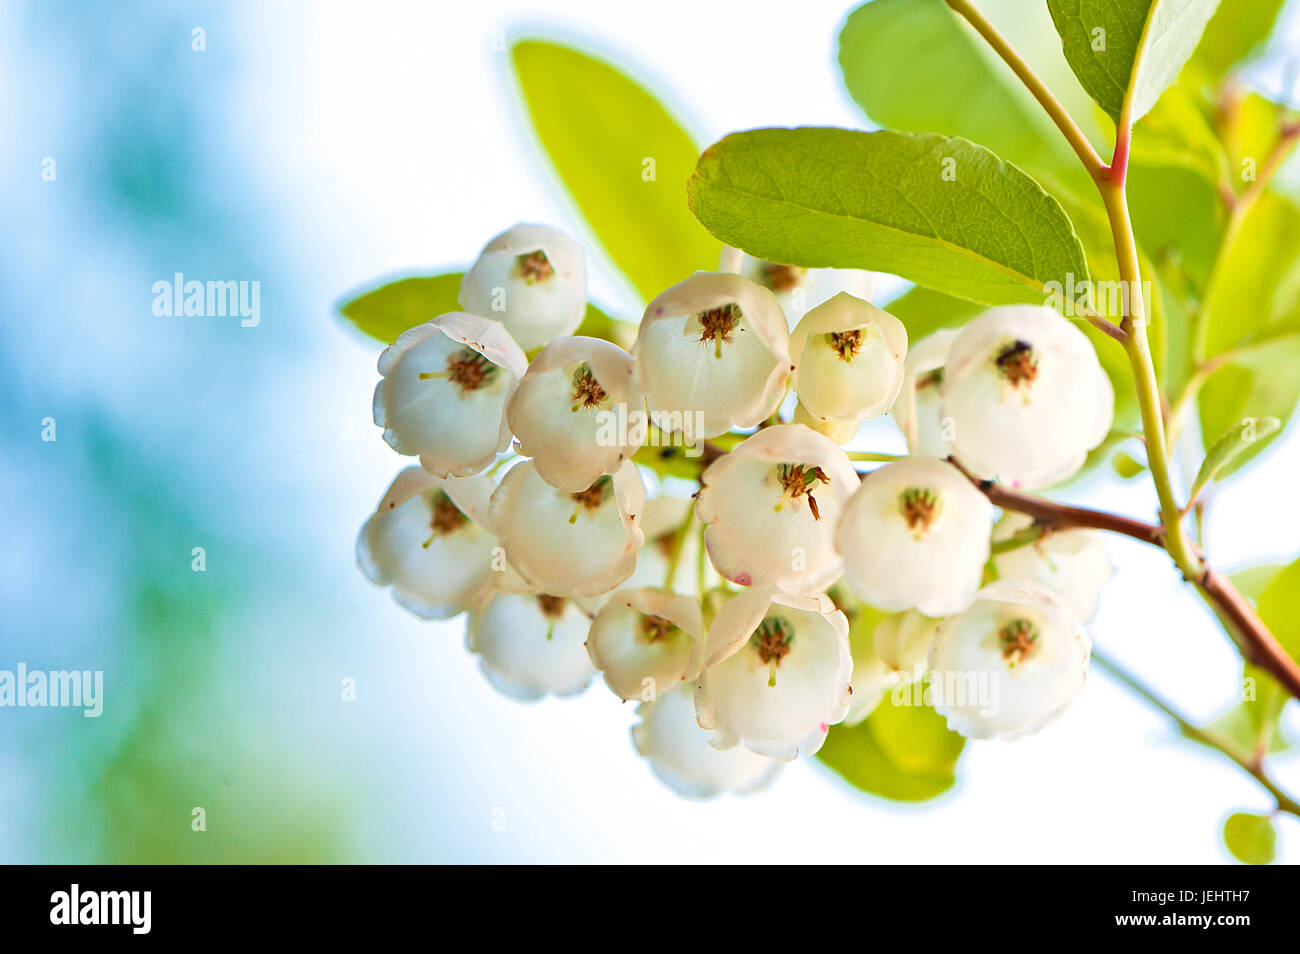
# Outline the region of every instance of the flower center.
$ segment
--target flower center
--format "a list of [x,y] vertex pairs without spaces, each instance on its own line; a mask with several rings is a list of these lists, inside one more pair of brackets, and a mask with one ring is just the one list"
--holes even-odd
[[569,520],[570,525],[576,523],[579,514],[584,511],[591,512],[599,509],[604,502],[609,492],[612,488],[612,479],[607,475],[599,478],[588,488],[580,492],[569,494],[576,503],[575,509]]
[[854,329],[846,331],[829,333],[826,337],[829,345],[837,354],[840,360],[846,362],[851,362],[861,349],[863,340],[863,329]]
[[576,413],[580,408],[587,409],[599,406],[607,397],[607,393],[597,380],[589,364],[583,362],[575,371],[572,378],[572,389],[570,395],[573,404],[571,410]]
[[557,596],[540,594],[536,598],[540,610],[547,623],[546,637],[547,641],[552,641],[555,624],[563,617],[566,605],[566,598]]
[[655,538],[653,542],[657,550],[666,558],[670,558],[677,549],[677,542],[681,531],[672,530],[664,533]]
[[805,269],[796,266],[779,264],[765,261],[759,266],[759,272],[762,284],[771,290],[779,293],[792,289],[800,284],[805,273]]
[[1032,657],[1038,647],[1037,643],[1039,635],[1036,626],[1028,619],[1018,618],[1002,628],[998,634],[1003,658],[1007,661],[1012,668]]
[[787,496],[794,502],[806,496],[810,512],[815,520],[820,520],[819,508],[812,491],[817,484],[829,485],[830,479],[822,468],[803,464],[782,464],[777,467],[778,479],[782,488],[782,497],[773,510],[780,511]]
[[653,614],[642,615],[640,626],[642,636],[648,643],[655,643],[667,639],[676,627],[670,620]]
[[544,281],[553,275],[554,271],[544,251],[539,249],[535,251],[517,256],[516,261],[517,274],[529,285]]
[[445,492],[438,490],[430,497],[431,513],[430,526],[431,534],[422,544],[422,548],[427,549],[436,538],[452,533],[469,522],[469,518],[459,509]]
[[910,529],[919,535],[929,530],[940,511],[940,501],[937,495],[927,488],[918,488],[914,487],[905,489],[899,499],[899,509]]
[[417,376],[420,380],[447,379],[459,388],[462,396],[477,390],[491,382],[497,370],[497,366],[484,356],[473,349],[464,348],[448,356],[445,370],[441,372],[421,373]]
[[537,602],[542,613],[549,619],[559,619],[563,614],[565,608],[566,600],[564,597],[542,594],[537,596]]
[[468,522],[468,517],[458,509],[446,493],[441,491],[436,494],[432,508],[431,528],[441,534],[449,533]]
[[1037,373],[1037,358],[1032,347],[1028,342],[1018,339],[1001,349],[994,361],[1001,374],[1015,387],[1019,387],[1022,383],[1029,384],[1035,380]]
[[769,666],[769,687],[775,686],[776,670],[785,656],[790,652],[795,630],[788,621],[780,617],[772,617],[763,620],[751,637],[751,641],[759,657],[761,663]]
[[733,302],[725,305],[700,312],[696,317],[701,325],[701,334],[699,339],[701,343],[713,342],[715,347],[715,357],[720,359],[722,352],[722,344],[731,342],[733,335],[737,330],[743,315],[739,306]]

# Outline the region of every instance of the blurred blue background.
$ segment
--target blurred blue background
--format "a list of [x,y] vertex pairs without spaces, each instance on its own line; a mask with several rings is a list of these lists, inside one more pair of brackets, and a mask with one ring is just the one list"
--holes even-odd
[[[671,2],[633,10],[596,2],[489,3],[4,4],[0,32],[1,197],[6,211],[0,279],[0,668],[104,670],[104,716],[86,720],[77,709],[0,709],[0,861],[1223,861],[1218,828],[1228,810],[1266,808],[1265,796],[1213,754],[1179,744],[1169,726],[1098,673],[1066,720],[1026,742],[969,746],[957,789],[932,804],[902,807],[858,795],[813,761],[795,763],[767,794],[695,805],[658,786],[626,738],[633,714],[597,686],[582,699],[523,706],[492,693],[463,649],[463,622],[417,623],[362,580],[353,563],[354,534],[401,465],[369,420],[378,349],[333,317],[339,297],[386,274],[464,267],[489,237],[519,220],[552,222],[587,242],[590,237],[536,152],[510,79],[505,39],[525,30],[582,42],[651,83],[703,143],[751,125],[862,124],[838,83],[832,45],[848,5]],[[1120,574],[1106,592],[1093,637],[1195,716],[1208,720],[1236,699],[1234,650],[1159,554],[1117,541],[1112,550]],[[1291,558],[1300,538],[1300,506],[1293,489],[1300,444],[1294,431],[1218,500],[1208,536],[1222,566]],[[152,285],[179,272],[198,280],[260,281],[262,320],[155,316]],[[1153,509],[1149,489],[1137,482],[1078,487],[1077,498],[1143,516]],[[607,263],[593,255],[592,297],[633,319],[633,302]],[[1281,822],[1280,858],[1300,858],[1300,832]],[[1300,788],[1300,765],[1280,760],[1277,776]],[[206,831],[191,830],[194,808],[206,810]],[[205,548],[206,570],[192,570],[193,548]],[[41,440],[45,419],[54,418],[57,440]]]

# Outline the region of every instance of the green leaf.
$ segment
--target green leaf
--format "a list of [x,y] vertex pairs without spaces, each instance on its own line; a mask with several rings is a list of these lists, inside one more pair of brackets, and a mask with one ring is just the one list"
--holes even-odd
[[1293,659],[1300,660],[1300,558],[1280,572],[1265,588],[1258,601],[1258,608],[1261,617],[1282,647]]
[[1183,163],[1162,164],[1135,163],[1130,166],[1127,193],[1135,233],[1143,250],[1155,257],[1176,254],[1181,265],[1198,284],[1203,284],[1208,278],[1218,250],[1224,218],[1222,200],[1215,180],[1208,179],[1194,167]]
[[[1209,728],[1228,738],[1248,754],[1280,752],[1290,748],[1280,729],[1279,716],[1290,695],[1267,671],[1247,663],[1242,670],[1242,701],[1228,709],[1211,723]],[[1262,595],[1287,566],[1277,564],[1267,564],[1241,570],[1231,574],[1231,581],[1245,597],[1257,606]]]
[[683,201],[685,184],[699,153],[691,138],[653,96],[625,74],[605,62],[565,46],[540,40],[516,42],[511,53],[521,90],[539,140],[603,247],[645,300],[701,269],[716,269],[720,253],[719,245],[692,219]]
[[[1206,438],[1223,433],[1245,417],[1275,417],[1285,425],[1300,398],[1300,377],[1293,373],[1300,356],[1300,303],[1295,292],[1300,288],[1300,206],[1268,191],[1254,203],[1224,255],[1204,305],[1206,328],[1206,358],[1228,355],[1232,360],[1211,375],[1197,396],[1202,433]],[[1235,472],[1271,443],[1272,437],[1257,442],[1222,470],[1220,480]]]
[[755,256],[806,267],[831,266],[886,271],[947,294],[987,304],[1044,302],[1046,283],[1086,279],[1087,266],[1079,239],[1059,203],[1023,172],[968,140],[937,135],[806,127],[794,129],[764,129],[732,134],[706,150],[687,186],[690,208],[711,233]]
[[390,344],[405,330],[427,322],[443,314],[461,310],[457,300],[463,272],[454,272],[439,275],[409,277],[390,282],[350,298],[339,306],[340,313],[363,333],[386,344]]
[[[389,282],[350,298],[339,305],[340,313],[365,335],[389,345],[405,330],[427,322],[443,314],[460,310],[458,295],[463,273],[454,272],[433,276],[413,276]],[[573,334],[606,339],[626,349],[635,338],[636,325],[613,318],[589,303],[583,321]]]
[[1230,578],[1235,587],[1254,604],[1258,604],[1259,599],[1267,588],[1280,573],[1286,568],[1287,564],[1262,564],[1237,571],[1231,574]]
[[599,338],[618,345],[626,350],[630,350],[635,340],[638,329],[637,324],[614,318],[595,306],[589,303],[582,321],[573,334],[579,336]]
[[1279,703],[1285,701],[1283,689],[1270,679],[1265,691],[1256,674],[1250,671],[1255,667],[1247,667],[1247,677],[1255,679],[1256,698],[1234,705],[1213,721],[1208,728],[1228,738],[1247,753],[1255,753],[1266,743],[1268,753],[1273,754],[1286,751],[1291,747],[1283,736],[1277,723],[1277,716],[1280,711]]
[[1124,479],[1133,479],[1147,470],[1146,466],[1127,453],[1119,452],[1112,460],[1112,465],[1117,475]]
[[[1290,695],[1267,671],[1246,663],[1243,667],[1243,701],[1218,719],[1213,726],[1242,745],[1248,753],[1284,750],[1288,744],[1280,734],[1279,717]],[[1284,650],[1294,658],[1300,658],[1300,584],[1300,560],[1287,566],[1261,565],[1233,573],[1230,579],[1246,597],[1256,604],[1261,617]]]
[[1250,58],[1264,43],[1272,32],[1285,0],[1230,0],[1221,4],[1209,23],[1188,65],[1188,70],[1197,82],[1215,86],[1229,70]]
[[1126,194],[1139,247],[1158,260],[1173,260],[1199,287],[1207,280],[1219,247],[1224,217],[1219,185],[1227,169],[1228,157],[1201,109],[1198,99],[1185,88],[1175,84],[1137,125],[1133,135]]
[[1265,191],[1252,206],[1226,253],[1220,267],[1221,275],[1214,285],[1205,304],[1207,327],[1206,355],[1211,357],[1242,346],[1300,333],[1300,303],[1295,292],[1300,286],[1300,205],[1273,193]]
[[1195,170],[1208,181],[1217,182],[1228,160],[1224,147],[1204,111],[1200,98],[1186,87],[1176,84],[1168,89],[1149,113],[1136,123],[1131,149],[1130,164],[1139,163],[1157,167],[1180,166]]
[[[1300,338],[1292,337],[1242,356],[1213,373],[1201,388],[1197,401],[1202,435],[1221,434],[1244,418],[1276,418],[1285,426],[1300,399],[1300,376],[1295,374],[1295,368],[1300,365]],[[1278,437],[1275,433],[1255,442],[1220,471],[1218,478],[1221,482],[1239,470],[1270,445]]]
[[864,722],[854,727],[833,726],[817,757],[851,784],[865,792],[898,801],[921,801],[941,795],[955,784],[955,767],[965,743],[961,737],[947,729],[943,719],[930,706],[897,704],[888,696]]
[[1270,817],[1243,813],[1234,813],[1226,819],[1223,830],[1223,839],[1230,852],[1239,860],[1247,864],[1258,865],[1271,863],[1276,857],[1276,833]]
[[[1252,91],[1234,101],[1233,108],[1221,114],[1222,137],[1229,154],[1228,181],[1239,194],[1249,188],[1278,142],[1280,128],[1289,120],[1288,112],[1280,105]],[[1294,200],[1300,189],[1300,156],[1293,152],[1285,158],[1270,180],[1270,189]]]
[[984,310],[984,306],[977,303],[949,296],[917,285],[887,305],[887,310],[904,324],[908,335],[909,346],[938,330],[959,327]]
[[1188,500],[1195,500],[1201,491],[1226,466],[1248,450],[1256,441],[1267,437],[1281,428],[1278,418],[1265,417],[1261,418],[1244,418],[1222,435],[1207,452],[1188,495]]
[[1181,393],[1195,370],[1192,314],[1200,306],[1188,277],[1178,266],[1176,261],[1165,258],[1151,278],[1159,287],[1166,318],[1165,357],[1164,372],[1161,381],[1166,396]]
[[[910,132],[930,132],[964,137],[985,146],[1005,159],[1030,170],[1050,170],[1060,174],[1083,173],[1075,157],[1044,111],[1004,63],[988,49],[987,44],[941,0],[875,0],[857,8],[848,18],[839,37],[839,61],[847,91],[870,118],[885,127]],[[1040,6],[1028,17],[1021,1],[1012,22],[1037,19],[1055,46],[1055,37]],[[1016,37],[1016,48],[1026,55],[1031,45]],[[984,9],[991,18],[997,11]]]
[[1196,47],[1206,24],[1218,6],[1218,0],[1048,0],[1048,7],[1062,41],[1065,56],[1084,88],[1117,124],[1126,101],[1131,101],[1130,117],[1134,122],[1146,113],[1175,78]]

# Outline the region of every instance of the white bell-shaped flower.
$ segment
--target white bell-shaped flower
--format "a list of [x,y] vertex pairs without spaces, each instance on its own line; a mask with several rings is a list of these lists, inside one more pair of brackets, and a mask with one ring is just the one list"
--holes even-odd
[[943,371],[949,350],[960,332],[955,329],[942,329],[927,336],[911,346],[906,357],[904,382],[891,412],[907,443],[909,454],[945,458],[952,453],[946,435],[949,431],[944,422],[942,390]]
[[935,709],[947,719],[948,727],[968,738],[1019,738],[1036,732],[1060,716],[1083,689],[1092,645],[1081,620],[1062,598],[1040,584],[1024,580],[1000,580],[982,589],[968,608],[940,624],[929,658],[931,692]]
[[[1099,531],[1080,528],[1048,532],[1033,542],[1002,552],[994,552],[994,564],[1000,578],[1034,580],[1062,596],[1080,618],[1087,621],[1094,615],[1102,586],[1115,574],[1102,535]],[[1031,527],[1033,519],[1026,515],[1009,511],[994,525],[992,536],[994,544],[1009,540],[1018,533]]]
[[558,490],[540,477],[532,461],[523,461],[510,469],[492,495],[487,525],[498,537],[510,564],[529,585],[543,592],[563,596],[595,596],[613,589],[631,577],[644,536],[637,520],[645,504],[645,492],[635,465],[626,460],[614,475],[599,477],[588,489],[575,493]]
[[884,414],[893,405],[902,385],[907,344],[907,331],[897,318],[869,303],[842,292],[805,314],[790,335],[790,357],[793,367],[792,384],[805,411],[823,422],[853,423]]
[[870,272],[856,269],[812,268],[778,264],[756,258],[736,248],[725,246],[720,258],[719,271],[739,274],[772,291],[776,297],[792,328],[808,312],[842,292],[864,300],[871,299],[874,289],[874,278]]
[[954,454],[972,473],[1017,487],[1038,488],[1064,480],[1079,470],[1088,452],[1104,439],[1113,421],[1114,392],[1089,339],[1075,325],[1047,306],[1019,305],[989,309],[963,328],[949,350],[942,378],[943,414],[951,418]]
[[846,505],[836,531],[836,545],[844,560],[845,580],[861,599],[883,610],[917,609],[926,616],[941,616],[961,610],[977,590],[990,552],[989,535],[993,517],[992,505],[961,473],[945,462],[931,458],[911,457],[882,466],[862,479],[860,487]]
[[775,412],[784,395],[789,374],[788,331],[782,311],[771,292],[735,274],[700,272],[664,292],[647,305],[633,350],[637,377],[656,424],[668,431],[679,431],[694,439],[715,437],[735,427],[755,426]]
[[746,586],[776,586],[788,592],[815,592],[826,588],[842,573],[842,561],[835,547],[835,525],[846,502],[860,482],[846,454],[832,440],[802,425],[775,425],[759,430],[704,470],[696,506],[697,517],[706,525],[705,542],[710,560],[724,578]]
[[493,553],[498,541],[484,526],[492,483],[486,476],[440,479],[415,466],[400,472],[371,516],[361,528],[356,545],[358,565],[368,580],[377,586],[390,587],[394,601],[423,619],[445,619],[477,605],[486,598],[493,579]]
[[811,756],[823,745],[829,725],[842,721],[849,711],[852,664],[846,616],[824,595],[796,596],[765,587],[742,592],[722,606],[707,633],[704,662],[695,697],[697,718],[701,728],[714,730],[712,745],[725,749],[741,743],[758,754],[789,761],[802,751]]
[[527,701],[539,699],[546,695],[568,696],[583,692],[595,673],[585,647],[590,620],[575,602],[559,597],[530,593],[496,592],[485,606],[469,615],[467,626],[467,648],[479,657],[481,670],[495,689],[512,698]]
[[641,401],[632,388],[632,360],[619,346],[600,339],[585,337],[556,337],[531,362],[507,407],[507,421],[518,442],[522,454],[532,457],[539,475],[556,488],[574,493],[586,489],[601,475],[614,473],[637,449],[629,444],[635,437],[619,423],[627,420],[628,408],[639,412]]
[[709,798],[725,792],[747,794],[766,788],[780,772],[784,762],[759,755],[741,746],[721,751],[710,744],[710,734],[696,723],[693,698],[695,686],[689,684],[659,696],[656,700],[641,703],[636,710],[641,721],[632,728],[633,743],[638,753],[648,760],[655,775],[670,788],[681,795],[694,798]]
[[648,701],[695,678],[702,653],[704,629],[700,605],[696,599],[660,589],[646,588],[616,592],[593,619],[587,647],[593,665],[604,674],[605,681],[613,692],[625,701],[637,698]]
[[545,345],[555,336],[572,334],[581,322],[586,311],[586,278],[583,252],[580,246],[558,229],[536,224],[518,224],[489,242],[462,281],[459,296],[460,305],[466,311],[500,320],[524,350],[530,352]]
[[897,674],[899,684],[915,681],[925,673],[928,657],[940,620],[925,616],[912,609],[904,612],[888,616],[877,625],[874,635],[875,652],[889,671]]
[[440,477],[469,475],[482,470],[511,442],[505,418],[505,407],[528,363],[523,352],[500,322],[464,313],[449,313],[402,333],[379,357],[378,369],[383,378],[375,388],[373,410],[375,424],[384,428],[384,440],[401,455],[418,455],[423,468]]

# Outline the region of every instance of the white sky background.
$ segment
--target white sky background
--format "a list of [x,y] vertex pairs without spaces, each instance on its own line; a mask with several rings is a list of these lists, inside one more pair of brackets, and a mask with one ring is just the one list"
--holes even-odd
[[[232,145],[278,199],[276,230],[292,248],[297,280],[310,284],[313,338],[287,357],[284,379],[267,383],[268,439],[280,440],[277,479],[294,488],[296,504],[314,513],[311,540],[324,566],[320,587],[351,608],[354,642],[324,644],[310,668],[329,680],[366,658],[361,710],[343,742],[319,741],[323,764],[336,759],[339,781],[364,794],[370,813],[359,847],[373,860],[944,862],[948,861],[1213,862],[1226,860],[1219,829],[1228,812],[1270,808],[1267,795],[1216,754],[1179,742],[1167,721],[1096,671],[1079,701],[1058,724],[1022,742],[971,744],[961,762],[958,788],[936,802],[906,807],[860,795],[815,763],[800,759],[764,794],[695,804],[670,794],[635,755],[627,734],[634,713],[596,683],[582,699],[522,705],[493,693],[463,649],[463,622],[419,624],[366,584],[351,565],[355,531],[404,461],[394,456],[368,421],[378,348],[347,334],[330,316],[339,296],[385,275],[463,267],[490,237],[520,219],[557,224],[588,246],[591,297],[630,319],[634,302],[600,253],[533,143],[514,93],[507,54],[492,49],[499,31],[574,40],[620,65],[655,91],[704,145],[735,129],[776,125],[863,125],[836,75],[835,38],[851,4],[657,0],[653,3],[481,1],[477,2],[248,4],[239,36],[209,31],[208,46],[240,45],[235,103],[225,105]],[[1117,540],[1111,550],[1118,570],[1091,630],[1097,644],[1127,663],[1193,718],[1206,721],[1236,701],[1239,664],[1226,637],[1158,551]],[[1294,491],[1300,441],[1293,427],[1265,463],[1235,480],[1215,502],[1208,538],[1222,568],[1293,558],[1300,545],[1300,501]],[[1079,491],[1079,501],[1140,516],[1154,513],[1148,483],[1107,481]],[[1281,859],[1300,859],[1300,822],[1279,820]],[[1300,759],[1275,766],[1292,791],[1300,790]],[[360,434],[340,451],[338,434],[347,420]],[[902,446],[886,426],[881,441]]]
[[[584,40],[655,89],[703,143],[752,125],[862,124],[837,79],[833,44],[847,7],[839,3],[568,3],[500,2],[343,6],[262,24],[268,56],[254,61],[269,72],[252,86],[268,168],[295,201],[305,250],[319,262],[322,308],[337,292],[390,272],[465,264],[491,235],[517,220],[547,221],[590,238],[535,149],[514,94],[506,54],[492,50],[496,30]],[[1058,725],[1023,743],[970,745],[957,789],[938,803],[905,808],[858,796],[816,765],[799,762],[765,795],[695,805],[666,793],[635,758],[626,737],[632,706],[620,707],[598,686],[582,700],[524,707],[497,696],[476,679],[461,647],[460,622],[428,627],[403,620],[381,594],[368,601],[390,632],[417,633],[390,653],[393,664],[451,670],[446,695],[430,699],[422,731],[461,734],[463,761],[436,769],[471,814],[429,819],[430,832],[459,857],[668,860],[1209,862],[1223,860],[1218,829],[1229,810],[1266,808],[1268,797],[1218,756],[1175,742],[1169,724],[1097,672],[1079,702]],[[1234,701],[1237,667],[1229,644],[1159,553],[1121,542],[1112,547],[1119,572],[1093,628],[1098,644],[1129,663],[1195,717],[1209,718]],[[1254,469],[1216,503],[1209,539],[1223,566],[1290,556],[1300,538],[1300,504],[1291,490],[1300,444],[1293,432],[1266,467]],[[398,466],[376,433],[339,476],[340,540]],[[340,413],[365,417],[373,380],[373,349],[340,345],[336,376],[321,384],[319,399]],[[1140,515],[1154,507],[1145,483],[1094,488],[1091,502]],[[627,310],[628,297],[598,254],[590,271],[593,298]],[[1283,859],[1300,857],[1300,830],[1286,819],[1279,824]],[[504,809],[507,832],[492,831],[489,813]],[[1278,771],[1300,785],[1295,762]]]

